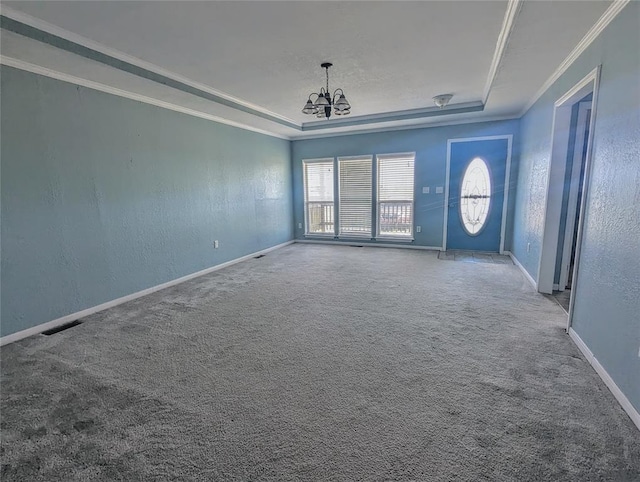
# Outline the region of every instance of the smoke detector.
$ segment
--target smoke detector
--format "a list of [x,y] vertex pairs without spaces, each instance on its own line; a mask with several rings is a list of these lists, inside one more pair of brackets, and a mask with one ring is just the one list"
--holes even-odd
[[441,94],[443,95],[438,95],[432,98],[436,106],[440,108],[444,108],[449,102],[452,98],[454,94]]

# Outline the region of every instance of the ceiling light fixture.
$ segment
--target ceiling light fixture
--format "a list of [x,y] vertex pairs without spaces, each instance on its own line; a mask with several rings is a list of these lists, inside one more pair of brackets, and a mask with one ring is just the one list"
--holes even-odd
[[[325,69],[326,73],[326,88],[321,88],[319,93],[311,93],[302,111],[305,114],[311,114],[315,115],[319,118],[324,118],[329,119],[333,111],[337,115],[349,115],[351,107],[344,94],[343,90],[339,88],[335,90],[332,97],[329,91],[329,77],[328,70],[334,64],[327,62],[321,64],[321,67]],[[314,102],[312,96],[317,96]]]
[[443,108],[447,105],[452,98],[454,96],[451,94],[441,94],[443,95],[438,95],[432,98],[436,106],[442,109]]

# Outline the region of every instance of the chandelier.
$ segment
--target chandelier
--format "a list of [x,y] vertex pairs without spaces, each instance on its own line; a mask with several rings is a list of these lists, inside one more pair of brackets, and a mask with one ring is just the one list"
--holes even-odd
[[[329,119],[333,111],[337,115],[349,115],[351,107],[344,94],[343,90],[339,88],[335,90],[332,97],[329,90],[329,77],[328,70],[334,64],[327,62],[321,64],[321,67],[325,69],[326,73],[326,88],[321,88],[319,93],[311,93],[302,111],[305,114],[315,115],[319,118],[324,118]],[[315,101],[312,101],[312,96],[316,96]]]

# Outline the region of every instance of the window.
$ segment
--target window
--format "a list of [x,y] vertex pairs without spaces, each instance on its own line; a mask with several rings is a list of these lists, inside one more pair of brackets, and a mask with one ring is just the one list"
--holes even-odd
[[372,199],[372,157],[345,158],[339,158],[339,234],[343,236],[362,236],[371,237],[372,233],[371,223]]
[[414,176],[414,166],[415,154],[383,155],[377,157],[378,167],[378,237],[398,237],[411,238],[413,233]]
[[321,159],[323,160],[303,161],[304,171],[304,190],[306,234],[335,234],[334,219],[334,163],[333,159]]
[[475,235],[479,234],[485,224],[489,212],[491,197],[491,184],[489,171],[486,162],[480,158],[474,158],[467,167],[462,178],[460,206],[460,214],[463,226],[469,235]]

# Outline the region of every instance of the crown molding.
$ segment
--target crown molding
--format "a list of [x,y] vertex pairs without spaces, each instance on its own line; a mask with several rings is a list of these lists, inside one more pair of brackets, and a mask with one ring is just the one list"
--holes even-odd
[[437,122],[425,122],[425,123],[396,126],[379,127],[367,129],[346,131],[341,132],[304,134],[300,135],[292,135],[290,140],[295,141],[346,136],[408,130],[443,127],[455,125],[461,125],[499,121],[516,120],[521,117],[518,115],[500,115],[496,116],[486,116],[473,118],[469,118],[457,120],[449,120]]
[[522,117],[535,103],[553,84],[577,59],[591,44],[610,23],[624,8],[631,0],[613,0],[610,6],[565,59],[545,82],[529,102],[528,102],[520,113]]
[[[186,85],[216,97],[223,101],[225,105],[244,111],[254,111],[271,118],[278,119],[280,123],[291,124],[300,127],[298,122],[264,108],[260,106],[205,85],[158,66],[122,52],[105,46],[101,44],[32,16],[3,5],[0,8],[0,15],[19,23],[56,37],[63,39],[71,43],[99,53],[137,67]],[[35,40],[44,41],[37,38]]]
[[[265,135],[290,141],[386,132],[448,126],[517,119],[518,118],[511,115],[503,116],[488,116],[471,119],[453,120],[415,124],[400,126],[390,126],[373,128],[361,130],[352,130],[339,132],[310,134],[299,136],[288,136],[275,133],[221,117],[199,111],[114,87],[68,74],[10,57],[0,55],[0,64],[50,78],[136,101],[222,124]],[[338,128],[342,126],[330,126],[329,128]]]
[[431,107],[389,112],[336,119],[331,122],[331,125],[327,125],[327,120],[302,123],[302,131],[319,130],[323,129],[356,126],[369,124],[414,119],[482,111],[484,110],[484,105],[479,101],[470,102],[455,104],[451,104],[443,108],[435,107]]
[[488,99],[500,65],[504,56],[509,39],[515,24],[515,20],[519,13],[522,6],[522,0],[509,0],[497,42],[484,90],[482,103],[486,105]]
[[290,137],[278,134],[224,118],[156,99],[96,82],[53,70],[48,68],[33,64],[17,59],[0,55],[0,64],[65,82],[133,100],[215,122],[285,140],[291,140]]

